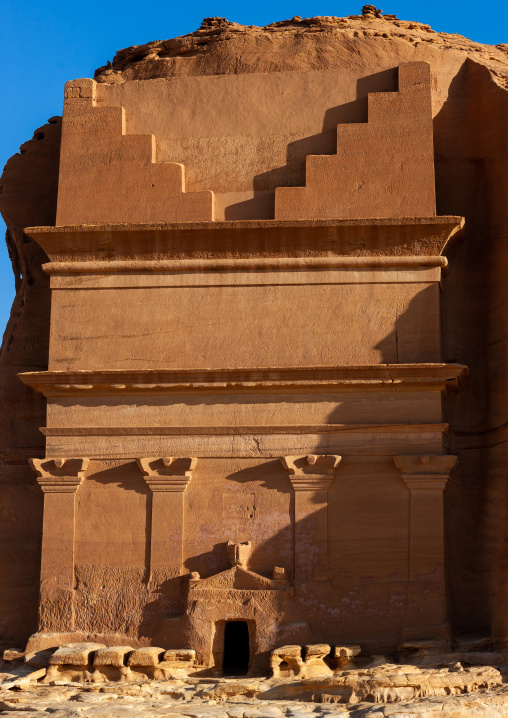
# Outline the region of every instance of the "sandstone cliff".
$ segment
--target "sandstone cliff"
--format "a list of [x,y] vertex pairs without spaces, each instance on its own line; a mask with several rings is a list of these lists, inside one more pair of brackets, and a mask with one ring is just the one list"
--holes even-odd
[[[467,363],[472,376],[459,396],[447,398],[445,410],[451,427],[447,446],[461,461],[445,495],[451,621],[456,631],[484,630],[504,641],[508,635],[505,604],[508,568],[505,466],[507,449],[506,364],[508,322],[505,311],[506,235],[508,225],[507,186],[508,45],[485,46],[456,35],[434,32],[429,26],[400,20],[367,8],[362,16],[294,19],[259,28],[242,26],[220,18],[206,19],[199,31],[183,37],[120,50],[111,63],[95,72],[99,85],[109,86],[111,98],[127,107],[127,132],[154,131],[161,158],[187,164],[189,190],[209,189],[235,196],[244,213],[227,217],[265,216],[275,186],[303,185],[306,154],[333,154],[336,123],[366,121],[366,93],[394,89],[396,65],[418,59],[432,64],[437,213],[466,217],[465,235],[449,251],[450,273],[443,283],[442,343],[444,361]],[[1,180],[0,209],[8,227],[7,239],[18,288],[0,355],[0,447],[2,497],[0,530],[2,586],[0,590],[0,643],[21,645],[35,629],[42,498],[26,459],[42,453],[45,404],[15,378],[18,372],[46,368],[49,324],[48,280],[40,268],[45,259],[42,250],[22,232],[24,227],[55,224],[59,152],[59,118],[53,118],[7,162]],[[194,122],[196,142],[170,133],[159,109],[161,102],[175,114],[184,108],[185,92],[167,81],[202,76],[204,84],[223,75],[250,76],[259,88],[257,114],[242,105],[244,84],[238,83],[238,110],[244,129],[228,130],[227,118],[217,115],[215,136],[195,111],[199,100],[195,97],[188,101],[186,120]],[[289,93],[309,80],[309,92],[320,107],[305,109],[295,101],[290,111],[280,104],[283,89],[273,90],[278,76]],[[313,134],[298,124],[299,110],[314,122],[313,110],[325,117]],[[332,72],[337,87],[333,98],[312,88],[326,86]],[[207,169],[197,172],[197,156]],[[135,111],[142,96],[145,110]]]

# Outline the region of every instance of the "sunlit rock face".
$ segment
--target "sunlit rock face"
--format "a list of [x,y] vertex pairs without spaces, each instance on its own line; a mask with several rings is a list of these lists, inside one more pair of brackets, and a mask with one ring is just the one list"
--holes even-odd
[[[35,652],[72,644],[79,663],[52,663],[47,676],[29,680],[96,680],[166,680],[198,670],[214,677],[235,668],[236,655],[248,677],[274,673],[287,682],[296,666],[299,692],[306,681],[322,676],[321,692],[389,702],[397,685],[336,676],[356,661],[437,642],[448,656],[456,635],[478,631],[502,652],[508,631],[505,616],[505,334],[506,133],[508,56],[506,46],[488,47],[365,7],[359,17],[294,19],[256,29],[212,17],[190,36],[122,50],[92,78],[72,80],[66,85],[62,118],[53,118],[8,161],[2,176],[0,202],[18,288],[1,352],[1,542],[0,642]],[[498,684],[473,682],[467,691],[488,690]],[[407,699],[424,695],[403,685]]]

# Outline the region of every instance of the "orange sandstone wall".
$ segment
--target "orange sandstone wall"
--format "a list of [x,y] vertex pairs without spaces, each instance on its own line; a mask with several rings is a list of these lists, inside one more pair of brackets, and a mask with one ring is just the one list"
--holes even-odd
[[[329,532],[330,584],[314,584],[312,596],[302,592],[291,606],[298,616],[306,616],[310,600],[313,606],[310,623],[315,640],[344,641],[357,640],[365,645],[392,645],[397,642],[406,607],[405,594],[408,560],[408,532],[407,491],[391,458],[346,457],[329,494]],[[164,635],[164,621],[181,610],[180,579],[167,580],[159,592],[149,586],[145,568],[148,547],[147,504],[149,492],[135,464],[125,464],[114,467],[114,462],[103,462],[91,479],[86,481],[78,494],[76,550],[76,627],[83,632],[124,634],[132,640],[155,635],[155,641],[178,641],[174,634]],[[186,526],[184,550],[184,566],[205,578],[231,566],[224,545],[225,535],[236,541],[250,540],[255,548],[248,566],[255,572],[270,576],[274,565],[285,566],[290,572],[293,564],[292,490],[279,460],[239,459],[201,459],[185,495]],[[385,597],[380,596],[379,583],[384,584]],[[377,513],[372,515],[372,501],[378,507]]]
[[[59,320],[52,323],[50,370],[150,368],[167,369],[174,367],[213,368],[261,366],[293,366],[425,362],[440,362],[438,289],[436,284],[397,284],[398,302],[393,307],[393,284],[366,284],[357,285],[338,285],[239,286],[169,287],[122,289],[114,293],[107,289],[54,291],[53,309]],[[355,341],[343,341],[351,327],[355,327]],[[398,337],[393,330],[399,315],[409,317],[398,322]],[[315,321],[316,306],[320,308],[320,322]],[[115,355],[111,356],[108,348],[115,342]],[[199,335],[199,352],[194,343]],[[143,311],[142,306],[151,307],[150,312]],[[330,328],[323,333],[323,325]]]
[[[99,72],[97,94],[101,106],[124,106],[126,134],[154,134],[156,160],[185,164],[187,192],[214,191],[216,219],[272,218],[276,187],[304,186],[306,155],[335,153],[338,123],[367,121],[367,92],[397,90],[397,64],[421,59],[431,64],[432,78],[437,214],[464,215],[467,221],[464,236],[449,249],[450,272],[442,282],[442,360],[469,364],[471,377],[458,396],[445,400],[445,413],[451,425],[447,448],[461,459],[445,493],[450,620],[457,631],[492,628],[495,637],[508,638],[505,613],[508,567],[505,472],[506,458],[506,257],[505,240],[507,223],[506,186],[508,96],[505,87],[508,65],[503,49],[486,48],[457,37],[439,35],[418,24],[353,18],[345,21],[285,24],[265,31],[226,26],[215,34],[204,31],[184,40],[120,53],[111,69]],[[41,270],[44,254],[23,232],[24,227],[56,223],[59,122],[44,127],[7,164],[1,179],[0,209],[6,221],[18,290],[1,351],[0,489],[2,493],[0,532],[0,644],[20,644],[35,630],[43,496],[25,459],[42,451],[44,438],[37,430],[46,423],[44,402],[14,378],[16,373],[47,367],[49,322],[47,279]],[[177,610],[177,596],[154,597],[152,608],[143,614],[146,555],[146,487],[136,467],[118,470],[117,480],[94,481],[78,494],[77,580],[80,599],[79,623],[100,630],[112,617],[94,612],[89,598],[104,584],[125,597],[125,621],[145,631],[158,616]],[[360,523],[375,564],[377,548],[390,557],[386,580],[396,580],[402,570],[407,527],[400,523],[400,541],[388,547],[378,540],[402,496],[396,483],[387,491],[358,459],[341,468],[340,502],[332,497],[331,552],[350,583],[361,583],[367,601],[370,565],[363,565],[348,544],[352,521]],[[188,555],[204,554],[196,570],[221,568],[226,559],[215,551],[214,535],[200,520],[200,501],[213,500],[227,488],[242,482],[221,480],[204,478],[207,493],[202,498],[194,495],[191,482],[188,499],[198,516],[185,548]],[[253,559],[255,570],[265,568],[269,551],[285,559],[289,543],[285,535],[289,496],[281,493],[271,508],[280,519]],[[107,545],[89,508],[93,502],[97,518],[108,512],[115,541]],[[99,293],[89,306],[76,291],[76,301],[82,303],[83,316],[102,320]],[[254,477],[258,470],[247,465],[223,466],[221,476]],[[385,508],[374,521],[362,502],[366,490]],[[349,357],[350,361],[394,361],[392,345],[372,357]],[[225,362],[212,335],[208,359]],[[90,366],[100,366],[100,339],[90,354]],[[361,641],[361,627],[353,626],[350,641]],[[71,369],[77,349],[71,347],[66,361]],[[230,359],[241,363],[241,347],[236,347]],[[126,340],[125,353],[132,354],[134,345]],[[342,595],[353,606],[357,596]],[[323,624],[323,639],[332,640]]]

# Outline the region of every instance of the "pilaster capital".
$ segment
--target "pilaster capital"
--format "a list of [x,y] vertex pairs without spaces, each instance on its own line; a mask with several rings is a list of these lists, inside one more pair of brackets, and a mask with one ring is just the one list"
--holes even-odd
[[334,476],[335,470],[340,463],[342,457],[337,455],[313,455],[303,456],[293,456],[281,457],[281,462],[283,466],[289,473],[289,477],[294,490],[295,491],[328,490],[331,484]]
[[37,480],[41,488],[44,493],[75,493],[83,481],[89,462],[89,458],[55,458],[53,459],[29,459],[30,465],[37,475]]
[[180,458],[170,457],[152,457],[148,458],[139,458],[136,460],[147,484],[150,488],[152,492],[185,492],[197,462],[197,458],[189,457]]
[[400,472],[403,480],[411,491],[443,491],[448,480],[449,476],[457,461],[457,457],[450,455],[424,455],[420,456],[406,455],[406,456],[393,456],[395,465]]

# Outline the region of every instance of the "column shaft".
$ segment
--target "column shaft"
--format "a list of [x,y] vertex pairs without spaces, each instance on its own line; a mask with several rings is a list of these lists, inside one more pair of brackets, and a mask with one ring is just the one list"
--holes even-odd
[[54,578],[59,585],[74,589],[74,579],[75,521],[75,513],[76,493],[52,493],[44,494],[44,509],[41,560],[41,582]]
[[295,495],[295,579],[296,583],[304,583],[320,577],[326,577],[328,569],[328,529],[327,525],[328,499],[328,490],[306,491],[296,490]]
[[150,561],[150,569],[165,570],[170,578],[182,574],[183,562],[184,514],[184,492],[169,492],[157,491],[152,494],[152,513]]
[[410,488],[410,493],[410,580],[417,580],[421,577],[439,574],[443,574],[444,556],[443,496],[443,490],[432,488],[414,490]]

